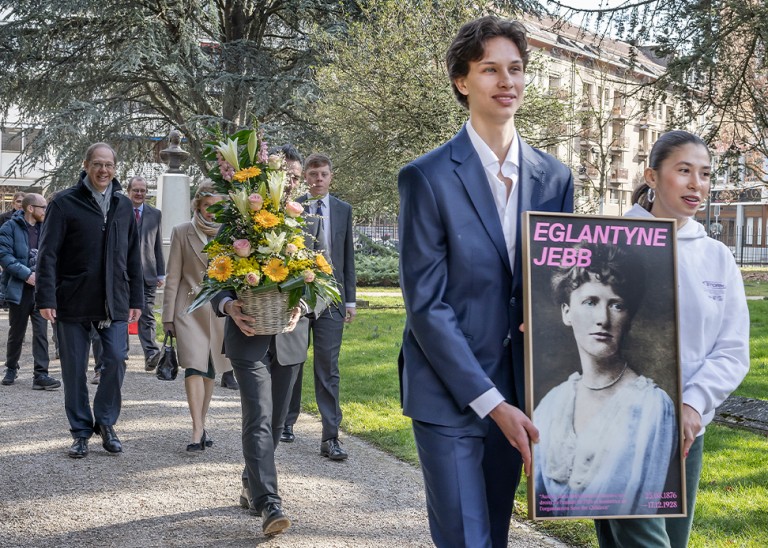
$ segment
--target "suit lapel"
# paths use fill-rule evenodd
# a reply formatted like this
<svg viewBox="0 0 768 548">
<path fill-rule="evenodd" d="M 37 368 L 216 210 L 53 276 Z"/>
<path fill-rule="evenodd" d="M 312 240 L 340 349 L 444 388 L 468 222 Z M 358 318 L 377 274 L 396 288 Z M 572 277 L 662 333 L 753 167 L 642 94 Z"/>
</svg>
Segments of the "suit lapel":
<svg viewBox="0 0 768 548">
<path fill-rule="evenodd" d="M 514 271 L 514 291 L 522 287 L 522 272 L 522 224 L 524 211 L 538 211 L 542 196 L 544 173 L 539 157 L 527 143 L 520 139 L 520 147 L 521 165 L 518 183 L 518 206 L 516 238 L 516 249 Z"/>
<path fill-rule="evenodd" d="M 521 234 L 520 229 L 520 225 L 522 217 L 522 212 L 531 210 L 536 211 L 541 200 L 543 173 L 540 163 L 540 159 L 529 145 L 520 139 L 521 168 L 519 176 L 518 227 L 518 234 Z"/>
<path fill-rule="evenodd" d="M 452 150 L 451 155 L 453 160 L 459 164 L 455 171 L 469 196 L 470 200 L 494 246 L 498 252 L 508 272 L 511 273 L 511 269 L 508 252 L 495 202 L 488 184 L 486 174 L 467 132 L 466 127 L 462 129 L 451 142 Z"/>
</svg>

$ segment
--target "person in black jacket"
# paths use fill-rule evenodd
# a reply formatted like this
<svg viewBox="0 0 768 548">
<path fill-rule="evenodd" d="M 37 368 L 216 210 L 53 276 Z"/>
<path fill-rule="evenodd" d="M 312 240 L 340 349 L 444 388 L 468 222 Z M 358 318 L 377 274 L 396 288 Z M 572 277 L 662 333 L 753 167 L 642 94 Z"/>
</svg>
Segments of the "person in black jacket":
<svg viewBox="0 0 768 548">
<path fill-rule="evenodd" d="M 65 396 L 65 408 L 74 442 L 69 451 L 70 458 L 81 458 L 87 456 L 89 439 L 94 432 L 101 434 L 103 447 L 110 453 L 121 453 L 122 446 L 114 430 L 121 408 L 121 388 L 124 377 L 128 322 L 139 320 L 144 300 L 139 238 L 131 201 L 122 194 L 120 184 L 115 177 L 116 153 L 107 143 L 97 143 L 90 146 L 85 154 L 84 169 L 76 185 L 57 194 L 48 207 L 39 246 L 36 288 L 36 303 L 43 317 L 55 324 L 60 344 L 60 357 Z M 102 342 L 102 359 L 104 367 L 91 410 L 86 377 L 89 348 L 89 334 L 92 327 L 97 330 Z"/>
</svg>

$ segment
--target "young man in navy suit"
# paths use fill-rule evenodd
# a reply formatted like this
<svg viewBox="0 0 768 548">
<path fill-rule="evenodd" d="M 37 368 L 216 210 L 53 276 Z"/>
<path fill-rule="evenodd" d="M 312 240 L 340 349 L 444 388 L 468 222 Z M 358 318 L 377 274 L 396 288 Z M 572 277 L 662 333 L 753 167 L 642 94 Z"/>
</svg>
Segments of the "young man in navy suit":
<svg viewBox="0 0 768 548">
<path fill-rule="evenodd" d="M 525 210 L 571 212 L 573 205 L 573 178 L 569 169 L 552 157 L 525 144 L 515 130 L 515 115 L 523 100 L 528 53 L 525 29 L 520 23 L 485 16 L 461 27 L 445 58 L 454 93 L 461 104 L 469 110 L 469 120 L 453 139 L 403 168 L 398 180 L 400 199 L 401 282 L 407 314 L 400 364 L 404 413 L 411 418 L 424 477 L 431 534 L 436 546 L 506 547 L 515 490 L 519 482 L 521 463 L 529 472 L 531 460 L 530 443 L 538 441 L 538 432 L 524 412 L 523 312 L 521 214 Z"/>
</svg>

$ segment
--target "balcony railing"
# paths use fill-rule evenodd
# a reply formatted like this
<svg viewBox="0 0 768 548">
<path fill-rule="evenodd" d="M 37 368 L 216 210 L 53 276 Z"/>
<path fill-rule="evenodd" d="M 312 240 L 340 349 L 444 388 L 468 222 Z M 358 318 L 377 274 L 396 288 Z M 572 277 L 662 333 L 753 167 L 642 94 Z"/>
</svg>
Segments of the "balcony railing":
<svg viewBox="0 0 768 548">
<path fill-rule="evenodd" d="M 611 180 L 616 181 L 626 181 L 628 178 L 628 168 L 616 168 L 611 171 Z"/>
</svg>

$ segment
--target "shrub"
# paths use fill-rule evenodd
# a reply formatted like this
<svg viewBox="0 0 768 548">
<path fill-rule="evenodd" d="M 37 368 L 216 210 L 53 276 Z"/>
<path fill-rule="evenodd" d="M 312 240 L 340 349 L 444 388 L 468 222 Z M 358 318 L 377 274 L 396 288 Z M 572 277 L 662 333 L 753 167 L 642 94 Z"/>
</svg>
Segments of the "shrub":
<svg viewBox="0 0 768 548">
<path fill-rule="evenodd" d="M 399 260 L 399 256 L 378 256 L 357 254 L 355 265 L 358 286 L 372 286 L 395 287 L 399 287 L 399 274 L 398 270 Z"/>
</svg>

